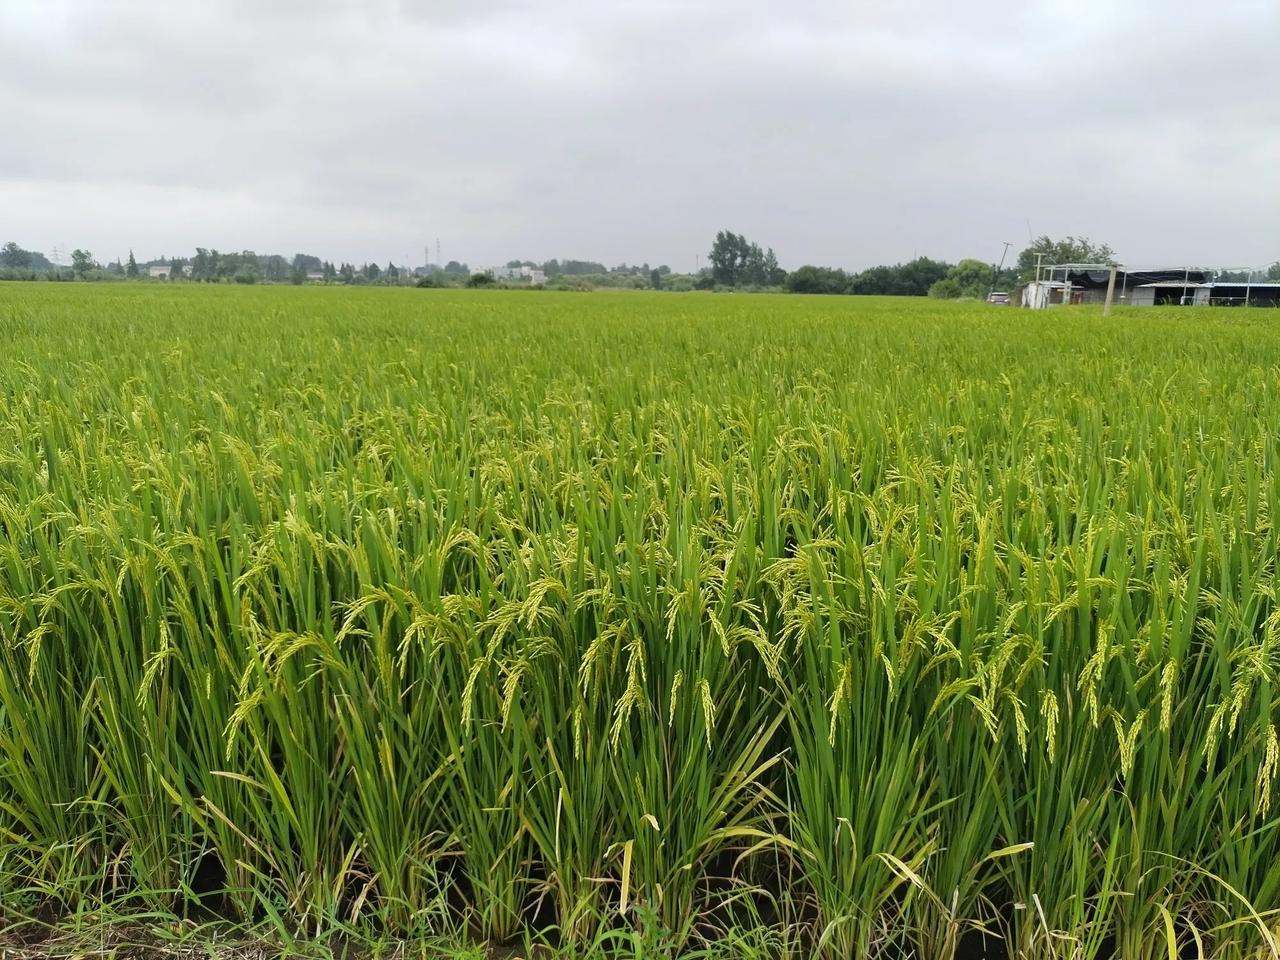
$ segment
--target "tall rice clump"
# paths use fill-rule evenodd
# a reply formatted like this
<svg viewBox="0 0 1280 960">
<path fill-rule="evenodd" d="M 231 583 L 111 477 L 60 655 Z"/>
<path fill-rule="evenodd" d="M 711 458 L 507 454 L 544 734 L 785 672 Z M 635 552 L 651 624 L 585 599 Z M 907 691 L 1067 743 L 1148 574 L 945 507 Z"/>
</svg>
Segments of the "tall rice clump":
<svg viewBox="0 0 1280 960">
<path fill-rule="evenodd" d="M 9 286 L 0 298 L 0 922 L 223 921 L 266 937 L 499 943 L 538 939 L 576 956 L 597 951 L 948 958 L 978 946 L 1020 957 L 1276 957 L 1280 929 L 1277 530 L 1280 501 L 1280 330 L 1248 312 L 1134 311 L 1107 321 L 1086 310 L 1036 316 L 907 301 L 599 295 L 588 299 L 438 292 Z"/>
</svg>

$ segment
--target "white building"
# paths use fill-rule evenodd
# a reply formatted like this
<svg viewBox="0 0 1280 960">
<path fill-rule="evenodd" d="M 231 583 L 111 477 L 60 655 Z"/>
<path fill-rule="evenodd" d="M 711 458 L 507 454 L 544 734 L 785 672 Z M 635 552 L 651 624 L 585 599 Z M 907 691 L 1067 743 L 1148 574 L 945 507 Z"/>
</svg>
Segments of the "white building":
<svg viewBox="0 0 1280 960">
<path fill-rule="evenodd" d="M 543 284 L 546 280 L 545 273 L 540 269 L 522 265 L 513 267 L 508 266 L 487 268 L 484 272 L 489 273 L 497 280 L 516 281 L 525 280 L 532 284 Z"/>
<path fill-rule="evenodd" d="M 1053 304 L 1061 304 L 1065 299 L 1069 302 L 1068 284 L 1064 281 L 1042 280 L 1038 280 L 1027 283 L 1021 290 L 1021 306 L 1026 308 L 1043 309 Z"/>
<path fill-rule="evenodd" d="M 1164 280 L 1135 285 L 1128 292 L 1127 302 L 1134 306 L 1174 305 L 1208 305 L 1212 285 L 1207 283 L 1190 283 L 1174 280 Z"/>
<path fill-rule="evenodd" d="M 153 265 L 148 267 L 148 274 L 150 278 L 161 279 L 170 279 L 172 270 L 170 265 Z"/>
</svg>

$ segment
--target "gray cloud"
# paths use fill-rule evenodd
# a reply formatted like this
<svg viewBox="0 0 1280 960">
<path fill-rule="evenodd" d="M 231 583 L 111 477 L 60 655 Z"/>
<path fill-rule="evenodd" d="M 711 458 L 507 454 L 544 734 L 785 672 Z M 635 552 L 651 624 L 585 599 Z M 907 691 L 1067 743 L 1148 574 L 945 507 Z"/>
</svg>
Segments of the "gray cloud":
<svg viewBox="0 0 1280 960">
<path fill-rule="evenodd" d="M 1102 0 L 831 2 L 549 2 L 213 0 L 165 5 L 121 0 L 0 0 L 0 233 L 35 248 L 82 245 L 107 258 L 131 247 L 144 256 L 190 251 L 196 244 L 284 252 L 308 250 L 336 259 L 419 259 L 422 246 L 440 236 L 445 256 L 486 264 L 515 256 L 665 262 L 687 270 L 718 228 L 732 227 L 776 248 L 785 265 L 814 262 L 857 267 L 914 255 L 995 257 L 1002 242 L 1035 233 L 1086 234 L 1109 241 L 1131 262 L 1192 259 L 1246 265 L 1280 258 L 1280 57 L 1280 11 L 1270 0 L 1135 0 L 1120 5 Z"/>
</svg>

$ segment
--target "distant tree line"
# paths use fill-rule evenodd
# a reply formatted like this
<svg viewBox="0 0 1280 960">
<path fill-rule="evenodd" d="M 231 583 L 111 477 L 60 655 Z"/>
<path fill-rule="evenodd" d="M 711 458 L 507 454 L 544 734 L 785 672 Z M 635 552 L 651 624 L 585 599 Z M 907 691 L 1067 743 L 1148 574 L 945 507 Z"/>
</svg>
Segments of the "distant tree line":
<svg viewBox="0 0 1280 960">
<path fill-rule="evenodd" d="M 929 296 L 942 299 L 983 298 L 993 289 L 1007 290 L 1034 279 L 1037 263 L 1112 263 L 1116 258 L 1111 246 L 1072 235 L 1056 241 L 1044 235 L 1032 241 L 1008 267 L 971 258 L 953 264 L 927 257 L 851 272 L 835 267 L 804 265 L 789 272 L 780 267 L 775 251 L 728 229 L 716 233 L 705 267 L 692 274 L 674 272 L 668 265 L 620 263 L 610 268 L 598 261 L 572 259 L 508 260 L 507 268 L 533 267 L 544 274 L 543 288 L 562 290 L 620 289 L 773 291 L 806 294 Z M 77 248 L 70 253 L 71 265 L 56 264 L 45 255 L 10 241 L 0 247 L 0 280 L 151 280 L 155 272 L 167 282 L 380 285 L 415 285 L 427 287 L 532 286 L 527 280 L 499 278 L 458 261 L 414 267 L 394 264 L 332 262 L 310 254 L 258 254 L 250 250 L 224 252 L 200 246 L 192 257 L 163 257 L 139 262 L 131 249 L 126 258 L 100 264 L 90 251 Z M 1280 261 L 1261 272 L 1214 270 L 1212 277 L 1221 282 L 1280 282 Z"/>
<path fill-rule="evenodd" d="M 320 283 L 400 285 L 414 280 L 414 269 L 389 262 L 384 268 L 373 261 L 358 266 L 348 263 L 335 264 L 313 255 L 300 253 L 290 258 L 277 254 L 261 255 L 249 250 L 226 252 L 200 247 L 193 257 L 163 257 L 140 263 L 131 249 L 126 260 L 100 263 L 89 250 L 72 250 L 70 266 L 56 265 L 41 253 L 26 250 L 11 240 L 0 249 L 0 279 L 55 280 L 83 280 L 152 279 L 153 268 L 164 268 L 155 279 L 192 282 L 254 284 L 259 283 Z M 470 274 L 466 265 L 452 262 L 444 270 L 464 278 Z"/>
<path fill-rule="evenodd" d="M 993 290 L 1007 290 L 1033 279 L 1037 263 L 1111 263 L 1115 257 L 1111 246 L 1081 237 L 1068 237 L 1056 241 L 1043 235 L 1021 251 L 1015 263 L 1006 266 L 973 258 L 963 259 L 954 264 L 923 257 L 891 266 L 876 266 L 855 274 L 827 267 L 803 266 L 788 274 L 785 287 L 789 292 L 808 293 L 926 296 L 941 299 L 983 299 Z M 1279 264 L 1274 269 L 1280 273 Z"/>
<path fill-rule="evenodd" d="M 740 234 L 722 230 L 715 237 L 709 257 L 710 266 L 697 278 L 696 287 L 700 289 L 770 289 L 800 294 L 877 295 L 886 296 L 932 296 L 941 298 L 984 297 L 997 284 L 1013 285 L 1017 271 L 974 260 L 963 260 L 955 265 L 925 257 L 917 257 L 905 263 L 873 266 L 859 272 L 849 272 L 841 268 L 807 264 L 788 272 L 779 267 L 772 248 L 763 248 Z"/>
<path fill-rule="evenodd" d="M 787 276 L 785 287 L 788 292 L 797 293 L 909 296 L 926 296 L 933 285 L 945 276 L 950 268 L 950 264 L 925 257 L 918 257 L 906 263 L 874 266 L 858 273 L 848 273 L 842 269 L 808 265 L 798 268 Z"/>
</svg>

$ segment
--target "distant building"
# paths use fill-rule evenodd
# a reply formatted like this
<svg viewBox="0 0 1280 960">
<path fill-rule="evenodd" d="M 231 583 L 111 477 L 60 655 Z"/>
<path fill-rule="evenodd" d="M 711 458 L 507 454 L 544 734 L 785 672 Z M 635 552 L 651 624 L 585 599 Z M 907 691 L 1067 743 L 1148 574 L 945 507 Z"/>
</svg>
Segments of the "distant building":
<svg viewBox="0 0 1280 960">
<path fill-rule="evenodd" d="M 171 275 L 171 265 L 152 265 L 148 267 L 148 274 L 150 278 L 161 279 L 170 279 Z"/>
<path fill-rule="evenodd" d="M 544 271 L 528 266 L 521 266 L 509 267 L 505 266 L 489 268 L 482 272 L 490 273 L 497 280 L 517 281 L 526 280 L 532 284 L 544 284 L 546 279 Z"/>
<path fill-rule="evenodd" d="M 1215 281 L 1213 271 L 1201 268 L 1179 267 L 1135 270 L 1120 266 L 1116 268 L 1113 297 L 1115 304 L 1141 306 L 1193 305 L 1236 306 L 1280 306 L 1280 283 L 1241 280 Z M 1021 306 L 1039 309 L 1064 304 L 1100 304 L 1105 301 L 1111 266 L 1096 264 L 1046 265 L 1039 270 L 1037 278 L 1024 286 L 1021 292 Z"/>
<path fill-rule="evenodd" d="M 321 271 L 310 271 L 306 273 L 306 280 L 309 282 L 323 282 L 325 279 L 325 274 Z"/>
</svg>

